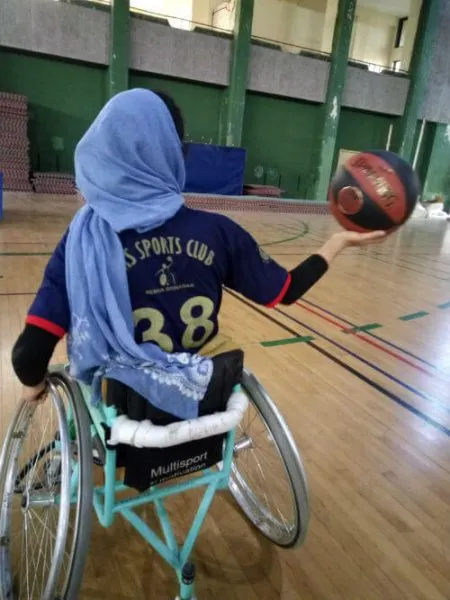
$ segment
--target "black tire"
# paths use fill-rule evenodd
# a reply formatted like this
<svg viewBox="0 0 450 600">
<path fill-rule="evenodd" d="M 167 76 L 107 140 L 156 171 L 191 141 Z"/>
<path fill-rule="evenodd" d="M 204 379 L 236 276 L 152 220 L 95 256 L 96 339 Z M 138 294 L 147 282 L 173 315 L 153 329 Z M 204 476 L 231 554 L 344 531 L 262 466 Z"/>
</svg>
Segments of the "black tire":
<svg viewBox="0 0 450 600">
<path fill-rule="evenodd" d="M 80 474 L 78 490 L 78 525 L 74 529 L 76 537 L 73 541 L 74 547 L 72 564 L 69 573 L 66 588 L 64 592 L 64 600 L 77 600 L 79 596 L 90 539 L 93 515 L 93 475 L 92 471 L 93 461 L 93 453 L 91 433 L 91 421 L 79 385 L 65 374 L 65 372 L 50 374 L 50 380 L 57 388 L 65 390 L 72 395 L 72 403 L 73 417 L 77 432 L 78 446 L 78 460 L 80 467 Z"/>
</svg>

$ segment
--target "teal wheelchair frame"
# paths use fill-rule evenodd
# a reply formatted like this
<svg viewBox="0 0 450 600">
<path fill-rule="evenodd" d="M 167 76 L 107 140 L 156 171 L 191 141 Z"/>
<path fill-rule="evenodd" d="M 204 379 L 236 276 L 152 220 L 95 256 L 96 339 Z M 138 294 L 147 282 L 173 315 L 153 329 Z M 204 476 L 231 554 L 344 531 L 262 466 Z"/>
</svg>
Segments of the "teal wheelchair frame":
<svg viewBox="0 0 450 600">
<path fill-rule="evenodd" d="M 163 559 L 175 569 L 180 585 L 180 600 L 188 600 L 192 598 L 194 579 L 194 568 L 188 560 L 216 492 L 227 488 L 232 464 L 235 435 L 234 429 L 226 434 L 223 464 L 221 470 L 207 469 L 200 475 L 183 482 L 172 484 L 163 488 L 150 488 L 148 492 L 140 494 L 135 498 L 123 500 L 116 499 L 117 494 L 129 488 L 116 480 L 116 451 L 107 449 L 102 422 L 111 427 L 117 415 L 115 407 L 95 406 L 87 402 L 94 430 L 94 435 L 101 437 L 105 448 L 105 484 L 93 489 L 94 508 L 100 523 L 106 528 L 112 525 L 116 514 L 121 514 L 160 555 Z M 164 505 L 164 499 L 199 487 L 206 487 L 205 491 L 188 534 L 182 547 L 178 547 L 169 517 Z M 145 504 L 153 504 L 165 538 L 165 542 L 152 530 L 142 518 L 137 515 L 134 509 Z M 89 394 L 89 390 L 83 389 L 85 395 Z"/>
<path fill-rule="evenodd" d="M 179 582 L 179 600 L 194 599 L 195 569 L 189 558 L 216 491 L 228 488 L 250 521 L 270 540 L 282 547 L 289 548 L 303 544 L 306 535 L 309 517 L 307 483 L 302 463 L 289 430 L 279 412 L 255 377 L 245 370 L 241 389 L 250 401 L 253 423 L 257 420 L 265 426 L 261 443 L 274 450 L 274 464 L 280 495 L 274 502 L 289 498 L 292 513 L 289 519 L 282 515 L 278 505 L 265 505 L 260 495 L 250 488 L 244 474 L 239 469 L 240 452 L 256 452 L 256 440 L 245 434 L 241 425 L 225 433 L 221 462 L 214 467 L 205 469 L 186 479 L 157 485 L 142 493 L 137 493 L 116 478 L 116 451 L 108 447 L 106 430 L 114 424 L 117 414 L 114 407 L 104 405 L 92 406 L 89 389 L 73 381 L 61 367 L 54 367 L 49 377 L 49 399 L 38 404 L 22 402 L 8 430 L 0 458 L 0 600 L 55 600 L 60 599 L 75 600 L 79 596 L 86 555 L 88 551 L 93 507 L 99 521 L 104 528 L 111 526 L 117 514 L 122 515 L 166 562 L 174 568 Z M 197 488 L 206 488 L 183 545 L 179 547 L 164 503 L 164 499 Z M 151 503 L 159 520 L 162 536 L 157 535 L 134 509 Z M 48 537 L 45 548 L 50 556 L 49 562 L 41 564 L 41 549 L 34 548 L 26 532 L 39 527 L 33 543 L 44 543 L 43 538 Z M 93 487 L 92 467 L 94 462 L 104 468 L 104 485 Z M 49 513 L 54 515 L 55 530 L 49 533 L 43 524 L 49 520 Z M 134 496 L 123 498 L 117 496 L 124 492 L 135 492 Z M 25 569 L 23 562 L 28 560 L 29 550 L 33 558 Z M 50 413 L 50 428 L 44 423 Z M 32 439 L 31 447 L 26 446 L 26 439 Z M 33 438 L 34 425 L 39 433 Z M 262 471 L 260 463 L 254 472 Z"/>
</svg>

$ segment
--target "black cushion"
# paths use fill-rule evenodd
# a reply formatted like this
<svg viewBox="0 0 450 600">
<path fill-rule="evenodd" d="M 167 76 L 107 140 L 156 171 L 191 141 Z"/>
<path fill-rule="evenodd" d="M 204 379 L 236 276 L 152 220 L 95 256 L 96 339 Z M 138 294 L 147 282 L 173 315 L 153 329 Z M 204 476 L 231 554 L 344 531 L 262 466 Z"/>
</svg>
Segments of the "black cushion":
<svg viewBox="0 0 450 600">
<path fill-rule="evenodd" d="M 210 467 L 222 459 L 224 434 L 203 440 L 191 442 L 168 448 L 136 448 L 126 445 L 119 445 L 114 447 L 117 453 L 117 467 L 125 467 L 125 484 L 138 490 L 143 491 L 163 481 Z M 242 351 L 238 350 L 219 355 L 213 358 L 214 368 L 213 376 L 205 396 L 199 407 L 199 417 L 226 410 L 227 401 L 232 393 L 233 387 L 241 382 L 243 370 L 244 355 Z M 135 421 L 150 420 L 156 425 L 164 426 L 181 420 L 153 406 L 141 396 L 121 383 L 114 380 L 108 380 L 106 403 L 115 406 L 119 414 L 124 414 Z"/>
</svg>

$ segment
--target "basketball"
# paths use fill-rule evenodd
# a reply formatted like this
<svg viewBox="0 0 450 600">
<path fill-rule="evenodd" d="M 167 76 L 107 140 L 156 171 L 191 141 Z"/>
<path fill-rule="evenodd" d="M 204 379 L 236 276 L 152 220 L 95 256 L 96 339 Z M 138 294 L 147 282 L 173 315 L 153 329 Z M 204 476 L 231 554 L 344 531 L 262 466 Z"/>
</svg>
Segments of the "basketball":
<svg viewBox="0 0 450 600">
<path fill-rule="evenodd" d="M 406 222 L 413 212 L 421 191 L 421 185 L 413 168 L 404 160 L 394 153 L 386 151 L 369 151 L 356 154 L 346 161 L 337 171 L 330 184 L 328 198 L 332 213 L 341 226 L 348 230 L 359 232 L 366 232 L 378 230 L 392 232 Z"/>
</svg>

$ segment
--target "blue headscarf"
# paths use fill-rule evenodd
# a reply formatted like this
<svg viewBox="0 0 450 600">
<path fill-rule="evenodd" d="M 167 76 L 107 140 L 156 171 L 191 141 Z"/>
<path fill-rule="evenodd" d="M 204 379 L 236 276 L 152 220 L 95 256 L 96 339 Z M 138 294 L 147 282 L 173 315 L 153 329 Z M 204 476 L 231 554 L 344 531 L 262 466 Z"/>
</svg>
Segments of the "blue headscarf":
<svg viewBox="0 0 450 600">
<path fill-rule="evenodd" d="M 155 406 L 183 419 L 197 417 L 199 402 L 203 398 L 212 375 L 213 366 L 210 359 L 184 353 L 168 354 L 151 342 L 139 345 L 135 342 L 133 319 L 123 249 L 118 233 L 132 228 L 144 232 L 158 227 L 174 216 L 183 204 L 182 192 L 185 176 L 181 144 L 172 118 L 165 104 L 156 94 L 144 89 L 135 89 L 117 95 L 107 103 L 79 143 L 75 153 L 76 183 L 86 202 L 85 206 L 77 213 L 70 226 L 66 250 L 66 283 L 71 314 L 71 329 L 69 333 L 68 350 L 72 376 L 93 387 L 94 401 L 101 398 L 101 380 L 105 377 L 118 380 L 135 390 Z"/>
</svg>

